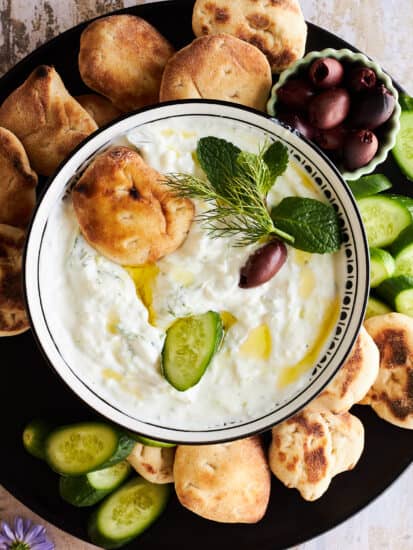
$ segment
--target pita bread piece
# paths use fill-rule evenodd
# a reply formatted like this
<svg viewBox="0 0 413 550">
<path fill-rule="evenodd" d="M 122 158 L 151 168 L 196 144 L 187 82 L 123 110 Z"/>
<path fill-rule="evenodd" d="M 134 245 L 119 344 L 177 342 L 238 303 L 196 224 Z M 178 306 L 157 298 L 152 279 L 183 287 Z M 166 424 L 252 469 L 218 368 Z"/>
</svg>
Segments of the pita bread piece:
<svg viewBox="0 0 413 550">
<path fill-rule="evenodd" d="M 36 187 L 38 179 L 36 173 L 31 169 L 28 157 L 20 140 L 11 132 L 4 128 L 0 127 L 0 223 L 21 227 L 25 227 L 28 223 L 35 205 L 36 197 Z"/>
<path fill-rule="evenodd" d="M 18 88 L 5 100 L 0 108 L 0 124 L 14 133 L 22 142 L 35 172 L 47 176 L 51 175 L 72 150 L 85 138 L 98 128 L 96 123 L 75 99 L 69 94 L 60 77 L 53 67 L 43 65 L 36 68 L 22 85 Z"/>
<path fill-rule="evenodd" d="M 139 17 L 132 15 L 115 15 L 95 20 L 82 33 L 80 42 L 79 63 L 79 68 L 82 79 L 88 87 L 108 98 L 116 107 L 125 112 L 140 108 L 146 105 L 157 103 L 162 74 L 166 63 L 173 54 L 174 50 L 170 43 L 151 25 Z"/>
<path fill-rule="evenodd" d="M 26 314 L 22 291 L 22 281 L 21 277 L 22 261 L 22 252 L 25 241 L 25 233 L 22 229 L 3 224 L 0 224 L 0 336 L 10 336 L 19 334 L 27 330 L 30 326 Z"/>
</svg>

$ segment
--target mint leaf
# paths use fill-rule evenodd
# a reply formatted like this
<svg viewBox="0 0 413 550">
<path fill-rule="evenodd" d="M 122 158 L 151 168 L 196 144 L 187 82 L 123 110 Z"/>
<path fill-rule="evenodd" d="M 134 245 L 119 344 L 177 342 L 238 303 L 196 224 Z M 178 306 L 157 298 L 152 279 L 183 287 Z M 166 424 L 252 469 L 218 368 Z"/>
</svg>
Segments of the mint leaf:
<svg viewBox="0 0 413 550">
<path fill-rule="evenodd" d="M 241 151 L 238 147 L 223 139 L 218 138 L 211 136 L 199 139 L 197 147 L 197 155 L 199 162 L 209 181 L 215 190 L 222 196 L 226 196 L 226 187 L 231 180 L 236 176 L 238 169 L 237 159 Z"/>
<path fill-rule="evenodd" d="M 333 207 L 314 199 L 298 197 L 287 197 L 271 210 L 271 217 L 275 226 L 276 227 L 294 237 L 293 247 L 312 253 L 329 253 L 337 251 L 340 247 L 341 243 L 341 234 L 338 217 Z"/>
<path fill-rule="evenodd" d="M 287 147 L 283 143 L 279 141 L 275 141 L 268 147 L 264 153 L 262 158 L 268 167 L 270 174 L 270 185 L 266 192 L 267 194 L 273 184 L 276 178 L 284 173 L 288 165 L 288 160 L 289 160 Z"/>
</svg>

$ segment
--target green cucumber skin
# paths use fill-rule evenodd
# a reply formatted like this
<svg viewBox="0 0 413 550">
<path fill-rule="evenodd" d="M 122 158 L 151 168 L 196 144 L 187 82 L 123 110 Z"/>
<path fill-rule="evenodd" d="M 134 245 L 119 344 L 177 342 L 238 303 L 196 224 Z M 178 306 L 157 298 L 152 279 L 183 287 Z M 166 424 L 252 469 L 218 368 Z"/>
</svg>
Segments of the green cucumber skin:
<svg viewBox="0 0 413 550">
<path fill-rule="evenodd" d="M 397 238 L 403 229 L 412 223 L 412 216 L 407 208 L 399 203 L 384 195 L 377 195 L 363 198 L 357 201 L 358 205 L 364 224 L 370 248 L 385 248 L 391 245 Z M 387 232 L 383 232 L 384 227 L 379 227 L 385 221 L 392 225 Z"/>
<path fill-rule="evenodd" d="M 102 422 L 82 422 L 80 423 L 62 426 L 55 429 L 47 436 L 45 443 L 45 458 L 52 470 L 64 476 L 79 476 L 94 471 L 107 468 L 114 465 L 123 460 L 129 455 L 135 445 L 135 441 L 123 431 L 109 424 Z M 93 428 L 93 426 L 103 427 L 112 431 L 117 436 L 117 444 L 112 453 L 108 456 L 100 463 L 95 463 L 91 466 L 80 467 L 75 470 L 72 468 L 62 467 L 57 464 L 53 456 L 53 439 L 55 435 L 63 431 L 74 432 L 83 428 Z"/>
<path fill-rule="evenodd" d="M 356 180 L 352 181 L 348 181 L 347 183 L 356 199 L 359 199 L 377 194 L 392 188 L 392 184 L 388 178 L 383 174 L 373 174 L 371 175 L 363 176 Z"/>
<path fill-rule="evenodd" d="M 86 475 L 76 477 L 72 476 L 61 476 L 59 480 L 59 493 L 61 498 L 66 502 L 76 507 L 85 507 L 92 506 L 97 503 L 112 491 L 97 490 L 90 484 Z"/>
<path fill-rule="evenodd" d="M 395 270 L 395 262 L 393 258 L 390 253 L 382 249 L 376 248 L 370 248 L 370 286 L 373 288 L 379 285 L 383 281 L 388 278 L 392 276 Z"/>
<path fill-rule="evenodd" d="M 367 319 L 374 316 L 381 315 L 389 313 L 393 310 L 389 307 L 383 302 L 374 297 L 370 296 L 368 301 L 366 310 L 365 319 Z"/>
<path fill-rule="evenodd" d="M 142 524 L 138 521 L 130 535 L 123 537 L 118 537 L 115 533 L 111 534 L 105 533 L 102 529 L 99 519 L 106 506 L 110 506 L 121 494 L 131 486 L 136 484 L 151 485 L 155 485 L 139 477 L 131 480 L 124 484 L 116 491 L 107 497 L 92 514 L 89 519 L 88 526 L 88 534 L 91 541 L 94 544 L 108 550 L 119 548 L 130 542 L 152 525 L 160 516 L 166 507 L 172 492 L 170 485 L 156 485 L 157 491 L 159 495 L 159 501 L 152 517 Z"/>
<path fill-rule="evenodd" d="M 410 180 L 413 181 L 413 156 L 409 151 L 406 158 L 406 152 L 404 149 L 404 140 L 409 141 L 408 147 L 413 147 L 413 111 L 402 111 L 400 118 L 400 129 L 396 139 L 396 143 L 392 151 L 395 160 L 403 174 Z"/>
<path fill-rule="evenodd" d="M 40 419 L 35 419 L 28 423 L 24 429 L 22 437 L 24 448 L 33 456 L 42 460 L 46 460 L 45 447 L 45 442 L 48 436 L 55 427 L 50 421 L 38 418 Z"/>
<path fill-rule="evenodd" d="M 404 291 L 413 289 L 413 277 L 411 276 L 402 275 L 400 276 L 392 277 L 384 281 L 375 289 L 375 293 L 389 305 L 394 311 L 398 311 L 397 306 L 397 298 L 400 293 Z"/>
<path fill-rule="evenodd" d="M 132 467 L 125 460 L 125 469 L 117 478 L 111 486 L 105 489 L 98 489 L 92 484 L 89 475 L 94 473 L 87 474 L 80 476 L 61 476 L 59 483 L 59 492 L 62 499 L 76 507 L 86 507 L 91 506 L 99 502 L 106 496 L 118 488 L 128 478 L 132 471 Z"/>
<path fill-rule="evenodd" d="M 176 447 L 176 444 L 151 439 L 137 434 L 136 436 L 136 440 L 144 445 L 155 447 L 167 448 L 171 448 Z"/>
<path fill-rule="evenodd" d="M 390 252 L 396 260 L 399 254 L 403 252 L 405 249 L 413 244 L 413 223 L 405 228 L 394 242 L 389 248 Z"/>
<path fill-rule="evenodd" d="M 174 376 L 171 368 L 170 362 L 167 357 L 168 353 L 168 336 L 167 336 L 161 355 L 161 369 L 162 373 L 166 379 L 173 387 L 179 391 L 185 391 L 197 384 L 201 379 L 221 344 L 224 335 L 224 331 L 221 317 L 218 312 L 210 311 L 203 315 L 212 315 L 216 324 L 215 326 L 216 330 L 213 344 L 207 357 L 205 357 L 203 365 L 201 365 L 198 371 L 197 376 L 192 379 L 190 385 L 186 384 L 179 384 L 175 381 L 173 384 L 172 380 Z M 173 365 L 172 370 L 173 371 Z"/>
<path fill-rule="evenodd" d="M 107 468 L 116 464 L 126 459 L 132 451 L 136 443 L 134 439 L 132 438 L 126 433 L 118 429 L 117 430 L 119 434 L 118 446 L 116 451 L 109 460 L 97 469 Z"/>
</svg>

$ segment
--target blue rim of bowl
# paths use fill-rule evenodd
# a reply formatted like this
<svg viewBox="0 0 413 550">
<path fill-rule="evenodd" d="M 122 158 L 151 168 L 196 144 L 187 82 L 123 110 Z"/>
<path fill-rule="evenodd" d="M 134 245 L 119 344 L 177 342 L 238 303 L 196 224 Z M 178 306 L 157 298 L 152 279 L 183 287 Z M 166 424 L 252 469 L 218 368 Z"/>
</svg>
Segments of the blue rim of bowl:
<svg viewBox="0 0 413 550">
<path fill-rule="evenodd" d="M 85 403 L 96 412 L 109 420 L 129 429 L 134 429 L 103 411 L 77 392 L 53 363 L 44 347 L 33 318 L 28 295 L 28 278 L 29 268 L 27 260 L 32 238 L 32 230 L 37 218 L 38 211 L 41 207 L 53 181 L 57 176 L 78 152 L 97 136 L 118 123 L 142 113 L 179 105 L 201 104 L 214 105 L 220 107 L 229 107 L 238 111 L 253 114 L 284 128 L 301 139 L 319 156 L 323 159 L 341 183 L 346 194 L 353 207 L 362 237 L 362 246 L 364 253 L 364 260 L 366 268 L 366 279 L 362 296 L 361 313 L 358 322 L 358 329 L 353 334 L 345 352 L 342 362 L 338 363 L 322 385 L 318 388 L 316 393 L 302 401 L 290 412 L 275 422 L 269 422 L 263 427 L 253 428 L 240 434 L 230 432 L 239 431 L 245 426 L 256 423 L 262 418 L 270 417 L 275 411 L 264 414 L 261 418 L 248 421 L 233 426 L 229 425 L 217 429 L 205 430 L 188 430 L 162 427 L 146 421 L 138 420 L 140 424 L 148 427 L 149 431 L 141 430 L 136 432 L 146 437 L 178 444 L 211 444 L 234 440 L 260 433 L 285 420 L 300 411 L 324 389 L 333 378 L 351 351 L 362 323 L 367 303 L 369 292 L 369 256 L 367 239 L 355 199 L 339 171 L 327 156 L 312 142 L 304 137 L 297 131 L 267 114 L 248 107 L 225 101 L 197 99 L 173 101 L 147 106 L 143 108 L 121 116 L 97 130 L 80 143 L 59 166 L 53 175 L 49 177 L 35 207 L 27 232 L 27 238 L 23 256 L 23 288 L 25 303 L 35 340 L 47 362 L 52 369 L 81 401 Z M 181 439 L 162 434 L 154 434 L 151 428 L 158 428 L 161 432 L 194 433 L 205 433 L 212 434 L 222 432 L 229 434 L 219 438 L 197 439 Z M 128 414 L 109 403 L 101 396 L 97 394 L 77 376 L 77 378 L 92 399 L 102 403 L 104 408 L 108 407 L 123 417 L 129 416 Z M 77 166 L 76 170 L 90 161 L 100 148 L 96 148 L 89 157 Z M 53 341 L 56 348 L 66 366 L 73 374 L 72 370 L 61 354 L 57 344 Z M 43 234 L 47 226 L 47 222 L 42 227 Z M 38 290 L 40 296 L 39 278 L 37 277 Z M 309 386 L 305 386 L 303 392 L 308 390 Z M 41 245 L 36 252 L 40 253 Z M 298 394 L 294 399 L 300 398 Z M 240 117 L 239 121 L 244 122 Z"/>
<path fill-rule="evenodd" d="M 313 60 L 325 57 L 333 57 L 337 59 L 344 59 L 355 63 L 359 62 L 375 71 L 379 81 L 384 83 L 387 89 L 389 89 L 395 98 L 395 107 L 391 117 L 385 124 L 389 126 L 385 136 L 381 143 L 375 156 L 368 164 L 352 171 L 340 171 L 342 178 L 350 181 L 355 180 L 364 175 L 372 173 L 378 165 L 385 161 L 389 153 L 396 143 L 396 138 L 400 128 L 400 119 L 401 109 L 398 99 L 399 96 L 397 87 L 390 76 L 383 70 L 379 64 L 361 52 L 355 52 L 347 48 L 336 49 L 332 48 L 324 48 L 326 49 L 310 51 L 302 58 L 281 73 L 277 82 L 272 86 L 270 98 L 267 103 L 267 111 L 272 117 L 275 111 L 275 107 L 277 102 L 277 91 L 287 80 L 295 75 L 304 67 L 308 66 Z"/>
</svg>

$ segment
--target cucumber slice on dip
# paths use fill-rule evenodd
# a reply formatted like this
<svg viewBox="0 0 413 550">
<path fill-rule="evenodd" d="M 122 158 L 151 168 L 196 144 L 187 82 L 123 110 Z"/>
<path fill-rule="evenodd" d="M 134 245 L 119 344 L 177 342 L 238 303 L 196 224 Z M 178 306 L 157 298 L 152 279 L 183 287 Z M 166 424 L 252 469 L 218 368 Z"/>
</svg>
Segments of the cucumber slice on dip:
<svg viewBox="0 0 413 550">
<path fill-rule="evenodd" d="M 115 492 L 104 500 L 90 518 L 88 528 L 88 532 L 92 542 L 107 549 L 119 548 L 140 534 L 158 518 L 167 504 L 171 492 L 169 484 L 153 484 L 139 477 L 128 482 Z"/>
<path fill-rule="evenodd" d="M 161 366 L 164 376 L 173 387 L 180 391 L 185 391 L 198 383 L 210 363 L 222 340 L 223 334 L 223 326 L 220 314 L 216 312 L 210 311 L 204 314 L 177 319 L 167 331 L 161 359 Z"/>
<path fill-rule="evenodd" d="M 135 442 L 132 438 L 122 431 L 102 422 L 85 422 L 76 424 L 60 427 L 51 432 L 45 443 L 45 451 L 46 459 L 53 470 L 63 475 L 78 476 L 96 470 L 107 468 L 125 459 L 133 449 Z"/>
<path fill-rule="evenodd" d="M 89 473 L 82 476 L 71 476 L 61 477 L 59 483 L 59 488 L 60 496 L 67 502 L 78 507 L 92 506 L 119 487 L 127 478 L 133 469 L 127 461 L 123 461 L 111 467 Z"/>
</svg>

